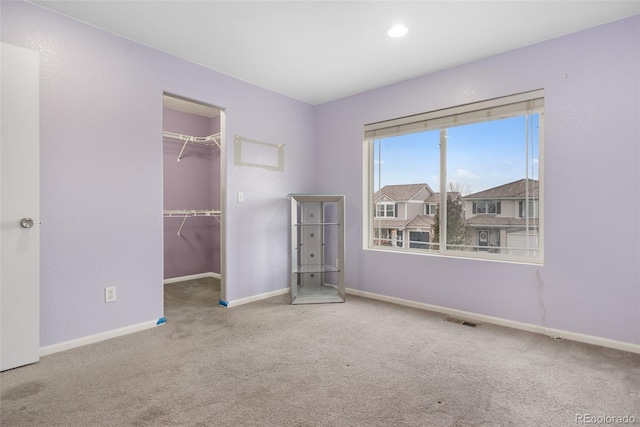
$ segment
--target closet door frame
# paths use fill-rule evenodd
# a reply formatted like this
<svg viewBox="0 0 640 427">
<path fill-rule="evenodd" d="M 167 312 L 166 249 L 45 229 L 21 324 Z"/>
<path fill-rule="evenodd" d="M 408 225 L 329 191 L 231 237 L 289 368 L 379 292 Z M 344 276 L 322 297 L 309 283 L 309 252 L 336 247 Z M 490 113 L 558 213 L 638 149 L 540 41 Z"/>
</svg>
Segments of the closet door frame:
<svg viewBox="0 0 640 427">
<path fill-rule="evenodd" d="M 202 105 L 219 111 L 220 136 L 219 159 L 219 197 L 220 215 L 219 219 L 220 233 L 220 296 L 219 305 L 226 307 L 228 302 L 227 299 L 227 284 L 226 277 L 227 265 L 226 250 L 227 224 L 226 220 L 227 168 L 227 143 L 226 120 L 226 112 L 225 108 L 206 102 L 202 102 L 195 99 L 186 97 L 167 91 L 162 91 L 163 98 L 168 97 L 183 101 L 189 103 Z M 167 105 L 163 101 L 163 108 Z"/>
<path fill-rule="evenodd" d="M 220 178 L 219 182 L 220 188 L 219 194 L 220 200 L 220 264 L 220 305 L 226 306 L 227 302 L 227 290 L 226 273 L 227 267 L 226 252 L 226 239 L 227 235 L 226 216 L 227 209 L 226 208 L 227 170 L 227 145 L 226 122 L 226 110 L 220 107 Z"/>
</svg>

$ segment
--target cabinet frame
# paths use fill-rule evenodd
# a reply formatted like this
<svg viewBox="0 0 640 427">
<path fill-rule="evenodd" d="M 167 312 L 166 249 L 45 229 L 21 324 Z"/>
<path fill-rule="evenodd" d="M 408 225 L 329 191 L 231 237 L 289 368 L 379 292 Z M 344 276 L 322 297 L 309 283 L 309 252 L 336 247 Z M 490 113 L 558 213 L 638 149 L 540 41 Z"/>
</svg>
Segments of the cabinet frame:
<svg viewBox="0 0 640 427">
<path fill-rule="evenodd" d="M 345 260 L 345 235 L 344 231 L 345 215 L 345 199 L 343 195 L 290 194 L 290 233 L 291 239 L 290 276 L 291 304 L 303 304 L 345 302 L 346 297 L 344 278 Z"/>
</svg>

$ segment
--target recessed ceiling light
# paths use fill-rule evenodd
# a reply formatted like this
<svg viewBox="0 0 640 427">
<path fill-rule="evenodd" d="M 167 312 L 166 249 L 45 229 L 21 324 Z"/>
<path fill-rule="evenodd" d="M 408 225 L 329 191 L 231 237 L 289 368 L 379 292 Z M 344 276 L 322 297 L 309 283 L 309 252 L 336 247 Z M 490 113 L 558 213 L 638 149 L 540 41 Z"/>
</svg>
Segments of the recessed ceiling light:
<svg viewBox="0 0 640 427">
<path fill-rule="evenodd" d="M 404 25 L 399 25 L 394 26 L 389 29 L 388 34 L 389 36 L 394 38 L 401 37 L 407 34 L 408 30 Z"/>
</svg>

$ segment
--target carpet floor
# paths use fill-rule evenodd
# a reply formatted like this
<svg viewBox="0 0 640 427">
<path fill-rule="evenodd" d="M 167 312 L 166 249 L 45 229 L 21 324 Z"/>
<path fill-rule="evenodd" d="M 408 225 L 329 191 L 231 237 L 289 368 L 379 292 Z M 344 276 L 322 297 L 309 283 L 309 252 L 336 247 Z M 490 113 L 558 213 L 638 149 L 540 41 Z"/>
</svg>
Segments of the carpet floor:
<svg viewBox="0 0 640 427">
<path fill-rule="evenodd" d="M 0 425 L 7 426 L 384 426 L 568 426 L 604 421 L 640 420 L 640 355 L 569 341 L 558 341 L 544 336 L 487 324 L 474 328 L 444 321 L 444 315 L 349 295 L 345 304 L 290 305 L 287 294 L 232 308 L 218 307 L 219 281 L 204 279 L 165 285 L 165 326 L 42 357 L 39 363 L 0 373 Z"/>
</svg>

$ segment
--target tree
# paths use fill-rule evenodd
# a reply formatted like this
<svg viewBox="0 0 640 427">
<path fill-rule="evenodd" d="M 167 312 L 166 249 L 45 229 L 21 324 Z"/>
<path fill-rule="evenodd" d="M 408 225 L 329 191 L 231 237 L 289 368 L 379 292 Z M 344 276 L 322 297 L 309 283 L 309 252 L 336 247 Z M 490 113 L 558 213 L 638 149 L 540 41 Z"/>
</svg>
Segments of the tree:
<svg viewBox="0 0 640 427">
<path fill-rule="evenodd" d="M 450 182 L 449 186 L 451 191 L 447 192 L 447 245 L 453 245 L 454 247 L 458 245 L 469 245 L 471 242 L 471 232 L 464 218 L 464 203 L 461 198 L 459 192 L 453 190 L 454 186 Z M 432 243 L 439 243 L 440 235 L 440 204 L 438 204 L 434 218 Z M 439 245 L 433 245 L 433 249 L 439 249 Z M 458 248 L 464 250 L 464 248 Z"/>
</svg>

